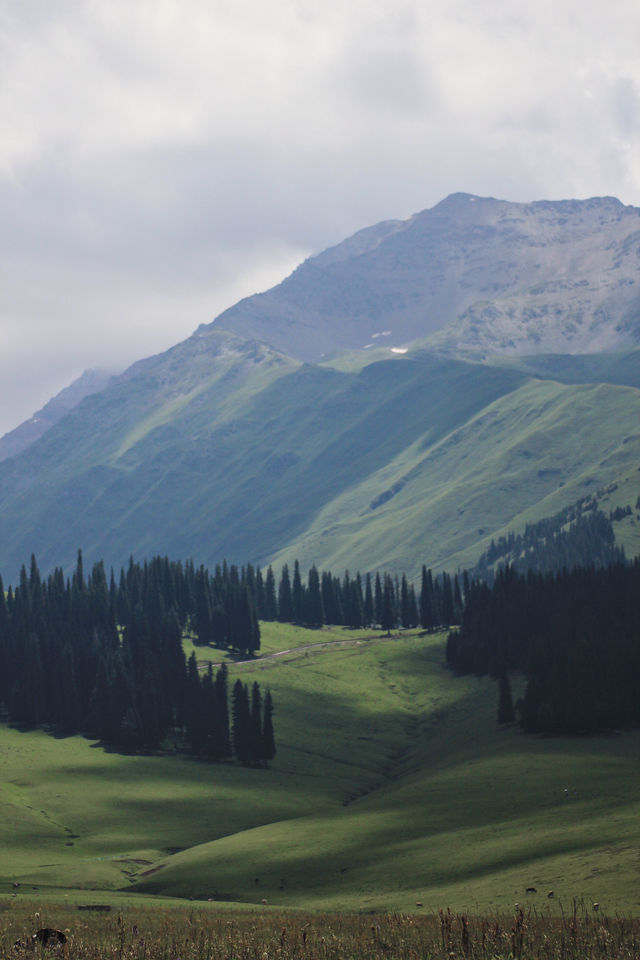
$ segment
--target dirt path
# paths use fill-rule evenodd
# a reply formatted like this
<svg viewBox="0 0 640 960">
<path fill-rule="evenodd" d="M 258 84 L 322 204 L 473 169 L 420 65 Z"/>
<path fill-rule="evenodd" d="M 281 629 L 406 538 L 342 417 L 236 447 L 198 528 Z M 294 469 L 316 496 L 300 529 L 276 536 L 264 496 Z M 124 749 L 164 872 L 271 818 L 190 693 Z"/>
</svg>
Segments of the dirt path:
<svg viewBox="0 0 640 960">
<path fill-rule="evenodd" d="M 233 661 L 235 665 L 257 664 L 291 654 L 298 655 L 310 650 L 331 647 L 352 647 L 373 641 L 384 642 L 389 642 L 397 639 L 404 634 L 396 633 L 389 636 L 377 634 L 373 634 L 365 637 L 326 641 L 320 641 L 291 648 L 241 661 Z M 198 667 L 206 667 L 210 661 L 199 661 Z M 221 662 L 212 662 L 212 666 L 221 666 Z"/>
</svg>

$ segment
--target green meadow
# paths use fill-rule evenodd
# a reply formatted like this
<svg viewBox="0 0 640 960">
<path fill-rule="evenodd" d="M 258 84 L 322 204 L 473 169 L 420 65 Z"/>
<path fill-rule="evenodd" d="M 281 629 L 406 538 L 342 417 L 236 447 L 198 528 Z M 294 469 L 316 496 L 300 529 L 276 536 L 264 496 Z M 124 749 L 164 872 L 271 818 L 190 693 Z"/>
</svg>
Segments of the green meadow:
<svg viewBox="0 0 640 960">
<path fill-rule="evenodd" d="M 230 677 L 272 689 L 278 753 L 269 770 L 208 763 L 177 755 L 170 744 L 161 756 L 121 756 L 79 737 L 59 739 L 43 731 L 24 732 L 0 726 L 3 777 L 0 786 L 0 891 L 15 901 L 121 904 L 184 899 L 235 907 L 334 912 L 409 911 L 433 914 L 441 907 L 481 914 L 514 910 L 514 903 L 555 914 L 577 901 L 610 912 L 639 913 L 638 852 L 640 845 L 640 733 L 624 733 L 610 738 L 544 739 L 525 737 L 517 728 L 499 729 L 496 723 L 497 688 L 491 679 L 453 676 L 444 667 L 444 635 L 425 636 L 414 630 L 391 638 L 369 631 L 309 631 L 287 625 L 264 624 L 262 657 L 246 664 L 230 664 Z"/>
</svg>

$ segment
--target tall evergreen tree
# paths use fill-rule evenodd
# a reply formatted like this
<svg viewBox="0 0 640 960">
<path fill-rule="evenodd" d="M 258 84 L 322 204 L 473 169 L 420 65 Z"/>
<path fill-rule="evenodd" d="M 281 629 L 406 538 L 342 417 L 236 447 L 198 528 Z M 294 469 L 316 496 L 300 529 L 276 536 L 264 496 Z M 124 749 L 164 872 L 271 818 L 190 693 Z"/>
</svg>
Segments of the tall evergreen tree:
<svg viewBox="0 0 640 960">
<path fill-rule="evenodd" d="M 271 565 L 267 569 L 265 581 L 264 602 L 264 620 L 269 621 L 275 621 L 278 617 L 278 610 L 275 585 L 275 579 Z"/>
<path fill-rule="evenodd" d="M 369 572 L 367 572 L 365 580 L 365 588 L 363 608 L 363 614 L 364 626 L 369 627 L 373 625 L 375 619 L 375 615 L 371 576 Z"/>
<path fill-rule="evenodd" d="M 375 622 L 381 625 L 383 616 L 383 591 L 379 572 L 376 572 L 375 582 L 374 597 Z"/>
<path fill-rule="evenodd" d="M 273 759 L 276 753 L 273 724 L 273 705 L 270 691 L 267 690 L 264 703 L 264 714 L 262 734 L 263 735 L 262 754 L 263 759 L 267 762 Z"/>
<path fill-rule="evenodd" d="M 323 626 L 324 618 L 319 574 L 314 564 L 309 571 L 308 576 L 308 584 L 306 594 L 306 612 L 304 618 L 305 623 L 310 627 L 317 628 Z"/>
<path fill-rule="evenodd" d="M 299 563 L 297 559 L 294 562 L 294 569 L 292 585 L 292 597 L 293 621 L 299 624 L 303 622 L 304 618 L 305 599 L 303 586 L 301 578 Z"/>
<path fill-rule="evenodd" d="M 392 628 L 395 627 L 397 620 L 395 594 L 392 577 L 385 573 L 382 600 L 382 607 L 380 623 L 381 628 L 386 631 L 389 636 Z"/>
<path fill-rule="evenodd" d="M 235 756 L 241 763 L 248 763 L 251 757 L 251 726 L 249 701 L 247 687 L 238 679 L 234 685 L 232 693 L 232 739 Z"/>
<path fill-rule="evenodd" d="M 282 568 L 280 581 L 278 591 L 278 622 L 292 622 L 294 617 L 292 594 L 288 565 L 285 563 Z"/>
</svg>

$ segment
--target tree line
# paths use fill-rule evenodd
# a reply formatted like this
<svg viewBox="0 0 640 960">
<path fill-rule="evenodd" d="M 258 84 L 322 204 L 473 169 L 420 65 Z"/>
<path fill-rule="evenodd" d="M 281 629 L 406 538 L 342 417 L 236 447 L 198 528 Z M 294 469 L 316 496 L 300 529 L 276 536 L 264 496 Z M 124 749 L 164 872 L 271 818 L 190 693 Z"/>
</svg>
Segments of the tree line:
<svg viewBox="0 0 640 960">
<path fill-rule="evenodd" d="M 255 656 L 260 648 L 259 620 L 291 622 L 314 628 L 329 624 L 360 628 L 376 626 L 386 630 L 459 623 L 463 595 L 457 578 L 444 573 L 435 577 L 424 567 L 419 593 L 404 575 L 346 573 L 341 577 L 312 567 L 303 579 L 297 560 L 291 573 L 284 563 L 277 582 L 271 565 L 264 575 L 260 567 L 219 564 L 212 570 L 158 556 L 141 564 L 130 559 L 128 566 L 108 576 L 101 560 L 86 575 L 81 550 L 70 578 L 59 568 L 42 578 L 34 556 L 28 570 L 23 565 L 17 585 L 5 591 L 0 577 L 0 711 L 12 722 L 33 726 L 49 725 L 66 734 L 81 732 L 126 751 L 155 750 L 168 736 L 191 753 L 217 761 L 235 757 L 243 763 L 268 762 L 275 754 L 272 699 L 269 691 L 263 696 L 257 683 L 249 692 L 238 680 L 229 698 L 226 666 L 200 674 L 195 654 L 186 659 L 182 642 L 186 633 L 197 644 L 229 650 L 238 658 Z"/>
<path fill-rule="evenodd" d="M 278 583 L 270 565 L 265 575 L 249 568 L 248 578 L 251 582 L 259 618 L 266 621 L 292 622 L 311 628 L 318 628 L 324 625 L 342 625 L 353 629 L 377 627 L 387 631 L 401 627 L 433 629 L 438 626 L 459 623 L 462 607 L 462 590 L 458 577 L 444 572 L 435 576 L 423 566 L 419 592 L 405 577 L 383 572 L 350 575 L 348 570 L 340 577 L 312 566 L 305 580 L 296 559 L 291 572 L 287 563 L 282 566 Z"/>
<path fill-rule="evenodd" d="M 545 734 L 585 734 L 640 725 L 640 642 L 640 558 L 629 564 L 616 563 L 604 569 L 593 566 L 544 574 L 520 574 L 510 566 L 498 570 L 492 586 L 475 578 L 468 587 L 460 628 L 449 633 L 446 650 L 447 663 L 459 673 L 489 674 L 500 679 L 499 719 L 504 723 L 513 718 L 508 673 L 518 671 L 526 676 L 525 696 L 515 705 L 519 720 L 525 732 Z"/>
<path fill-rule="evenodd" d="M 198 612 L 204 572 L 158 557 L 141 565 L 131 560 L 127 569 L 107 579 L 103 562 L 96 563 L 86 577 L 80 551 L 74 573 L 67 579 L 59 568 L 44 579 L 33 556 L 28 573 L 23 565 L 17 586 L 5 592 L 0 578 L 0 708 L 9 721 L 30 726 L 49 725 L 65 734 L 84 733 L 125 751 L 154 750 L 170 735 L 177 746 L 215 761 L 235 757 L 242 762 L 264 763 L 275 756 L 272 697 L 269 691 L 263 697 L 257 682 L 250 693 L 239 681 L 235 684 L 229 706 L 227 671 L 224 665 L 214 674 L 212 666 L 201 676 L 194 653 L 187 662 L 183 647 L 183 633 Z M 259 632 L 252 597 L 236 571 L 228 569 L 216 613 L 221 616 L 226 643 L 241 654 L 259 647 Z"/>
<path fill-rule="evenodd" d="M 523 573 L 529 570 L 540 572 L 559 572 L 565 569 L 592 565 L 603 567 L 625 562 L 624 550 L 616 545 L 612 521 L 617 521 L 631 512 L 630 507 L 612 512 L 608 517 L 597 508 L 595 497 L 588 497 L 564 509 L 555 515 L 532 524 L 527 524 L 523 532 L 518 534 L 511 532 L 491 541 L 488 550 L 481 555 L 472 575 L 491 583 L 498 568 L 508 565 Z"/>
</svg>

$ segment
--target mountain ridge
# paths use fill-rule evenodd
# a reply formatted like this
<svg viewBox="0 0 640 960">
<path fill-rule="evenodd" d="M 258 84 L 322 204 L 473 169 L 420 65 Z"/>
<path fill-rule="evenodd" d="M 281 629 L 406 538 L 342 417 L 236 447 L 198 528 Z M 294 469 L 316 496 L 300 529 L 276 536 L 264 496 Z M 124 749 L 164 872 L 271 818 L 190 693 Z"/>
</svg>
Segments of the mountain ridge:
<svg viewBox="0 0 640 960">
<path fill-rule="evenodd" d="M 539 282 L 542 254 L 553 276 L 598 247 L 602 275 L 586 260 L 590 272 L 555 293 L 595 298 L 588 311 L 590 317 L 616 292 L 612 278 L 637 270 L 640 212 L 611 198 L 518 205 L 458 193 L 406 221 L 386 221 L 360 232 L 302 265 L 277 288 L 241 302 L 166 352 L 138 361 L 103 390 L 85 398 L 24 451 L 0 463 L 0 571 L 10 579 L 34 551 L 42 568 L 73 565 L 77 549 L 115 566 L 159 552 L 206 563 L 282 561 L 395 569 L 416 577 L 421 564 L 472 565 L 496 533 L 558 511 L 586 489 L 625 477 L 625 489 L 632 493 L 640 417 L 640 349 L 618 343 L 616 330 L 634 303 L 636 279 L 621 285 L 624 313 L 574 325 L 589 337 L 612 336 L 619 352 L 579 353 L 547 349 L 542 335 L 534 353 L 500 352 L 490 321 L 480 314 L 474 322 L 485 338 L 482 351 L 460 343 L 461 319 L 424 335 L 423 304 L 475 297 L 499 283 L 504 308 L 519 256 Z M 372 345 L 310 363 L 298 347 L 310 329 L 309 352 L 316 352 L 340 331 L 360 336 L 364 315 Z M 400 349 L 395 319 L 412 306 L 422 334 Z M 549 308 L 544 316 L 551 328 L 575 321 Z M 272 328 L 273 310 L 289 303 L 291 314 Z M 562 242 L 548 247 L 549 218 Z M 496 418 L 490 431 L 480 427 L 492 408 Z M 352 323 L 344 318 L 354 303 L 361 311 Z M 566 233 L 561 220 L 572 214 L 575 226 Z M 345 299 L 344 278 L 357 265 Z M 375 329 L 367 305 L 373 303 L 378 311 Z M 584 449 L 568 455 L 578 436 Z M 544 327 L 538 311 L 529 322 Z M 290 343 L 278 348 L 287 327 Z"/>
<path fill-rule="evenodd" d="M 384 221 L 305 261 L 276 288 L 243 300 L 218 316 L 214 323 L 244 335 L 255 336 L 302 360 L 315 361 L 343 349 L 365 349 L 374 335 L 389 331 L 389 346 L 400 346 L 431 335 L 433 347 L 485 355 L 492 353 L 593 352 L 632 345 L 640 341 L 640 210 L 610 197 L 522 204 L 458 193 L 403 221 Z"/>
<path fill-rule="evenodd" d="M 0 461 L 19 454 L 39 438 L 87 396 L 99 392 L 104 389 L 115 375 L 113 372 L 94 368 L 83 371 L 79 377 L 53 397 L 39 410 L 34 413 L 31 417 L 0 437 Z"/>
</svg>

